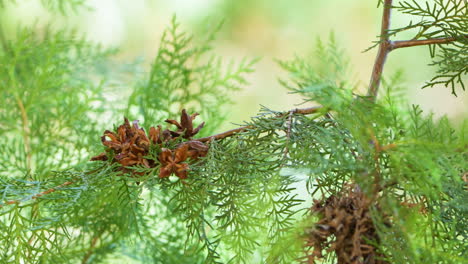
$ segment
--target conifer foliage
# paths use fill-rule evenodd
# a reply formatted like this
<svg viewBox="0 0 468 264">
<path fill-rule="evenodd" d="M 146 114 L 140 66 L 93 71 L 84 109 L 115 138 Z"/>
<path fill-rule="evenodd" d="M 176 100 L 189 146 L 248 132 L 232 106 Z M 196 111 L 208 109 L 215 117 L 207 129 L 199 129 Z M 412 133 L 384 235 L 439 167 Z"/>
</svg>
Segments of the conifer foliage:
<svg viewBox="0 0 468 264">
<path fill-rule="evenodd" d="M 435 120 L 415 105 L 408 107 L 401 98 L 402 80 L 400 72 L 382 79 L 385 58 L 396 49 L 427 44 L 439 72 L 425 86 L 446 85 L 455 94 L 464 87 L 467 69 L 467 6 L 465 0 L 403 1 L 379 0 L 383 12 L 382 29 L 376 45 L 379 50 L 366 97 L 353 93 L 360 84 L 353 77 L 349 61 L 333 36 L 328 43 L 319 42 L 313 58 L 299 57 L 279 63 L 291 78 L 280 81 L 283 86 L 318 106 L 282 111 L 262 108 L 259 114 L 243 125 L 225 132 L 218 131 L 230 106 L 229 94 L 246 84 L 245 75 L 253 70 L 254 60 L 226 64 L 211 51 L 211 43 L 219 26 L 202 38 L 194 38 L 181 31 L 175 17 L 162 37 L 159 50 L 146 76 L 135 83 L 125 109 L 113 109 L 105 95 L 112 66 L 108 63 L 115 51 L 105 50 L 78 37 L 67 30 L 49 30 L 39 33 L 33 28 L 20 28 L 16 35 L 7 37 L 0 28 L 0 263 L 196 263 L 369 263 L 464 263 L 468 261 L 468 207 L 468 152 L 467 123 L 455 126 L 445 117 Z M 41 1 L 52 12 L 66 13 L 83 7 L 85 1 Z M 389 23 L 392 10 L 411 15 L 416 22 L 394 30 Z M 419 32 L 411 40 L 392 40 L 401 32 L 415 29 Z M 120 125 L 106 131 L 101 117 L 109 114 Z M 0 0 L 0 10 L 15 3 Z M 300 196 L 299 187 L 306 189 L 306 199 Z"/>
</svg>

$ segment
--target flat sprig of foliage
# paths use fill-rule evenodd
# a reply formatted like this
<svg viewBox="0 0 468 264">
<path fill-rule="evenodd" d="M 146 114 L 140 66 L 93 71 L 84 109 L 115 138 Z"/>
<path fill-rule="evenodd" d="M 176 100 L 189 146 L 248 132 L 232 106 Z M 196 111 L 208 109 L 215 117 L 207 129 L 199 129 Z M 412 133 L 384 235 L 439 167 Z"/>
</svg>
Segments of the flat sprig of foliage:
<svg viewBox="0 0 468 264">
<path fill-rule="evenodd" d="M 93 70 L 99 62 L 107 59 L 112 52 L 88 43 L 74 34 L 62 31 L 54 32 L 47 31 L 42 35 L 33 33 L 31 28 L 25 28 L 18 31 L 17 35 L 12 40 L 4 40 L 5 45 L 0 54 L 1 63 L 0 68 L 0 94 L 2 98 L 2 104 L 0 108 L 0 144 L 4 147 L 0 154 L 0 175 L 18 176 L 30 173 L 30 177 L 40 180 L 46 179 L 49 172 L 65 168 L 88 159 L 89 154 L 95 151 L 94 137 L 98 131 L 89 117 L 93 114 L 103 112 L 103 107 L 89 107 L 97 102 L 105 102 L 101 85 L 91 80 L 95 77 Z"/>
</svg>

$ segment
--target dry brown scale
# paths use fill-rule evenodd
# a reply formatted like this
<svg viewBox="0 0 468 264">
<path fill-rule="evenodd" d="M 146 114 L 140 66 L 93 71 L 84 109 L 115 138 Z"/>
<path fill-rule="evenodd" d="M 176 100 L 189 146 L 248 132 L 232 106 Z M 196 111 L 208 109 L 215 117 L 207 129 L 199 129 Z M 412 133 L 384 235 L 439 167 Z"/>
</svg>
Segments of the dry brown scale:
<svg viewBox="0 0 468 264">
<path fill-rule="evenodd" d="M 173 131 L 168 129 L 162 130 L 161 126 L 151 127 L 147 136 L 143 128 L 139 128 L 138 121 L 134 121 L 131 125 L 127 118 L 124 118 L 124 123 L 118 127 L 116 133 L 106 130 L 101 138 L 102 144 L 106 147 L 106 151 L 90 159 L 93 161 L 106 161 L 110 159 L 112 163 L 118 163 L 122 165 L 120 170 L 126 172 L 131 172 L 133 176 L 142 174 L 129 169 L 128 167 L 137 166 L 142 166 L 148 168 L 154 168 L 159 166 L 159 178 L 165 178 L 173 174 L 182 179 L 187 178 L 187 172 L 189 169 L 189 159 L 194 160 L 207 155 L 209 147 L 205 144 L 196 140 L 191 140 L 193 136 L 197 134 L 204 125 L 204 122 L 194 129 L 193 122 L 198 113 L 188 115 L 185 109 L 183 109 L 180 123 L 175 120 L 165 120 L 165 122 L 176 126 L 177 130 Z M 147 158 L 151 145 L 158 145 L 161 151 L 158 156 L 157 160 Z M 168 147 L 172 141 L 180 137 L 189 140 L 176 145 L 172 150 Z"/>
<path fill-rule="evenodd" d="M 350 185 L 345 187 L 341 194 L 337 195 L 332 195 L 326 199 L 320 200 L 314 200 L 314 204 L 310 211 L 320 218 L 308 232 L 306 240 L 306 249 L 312 251 L 307 252 L 307 258 L 306 263 L 315 263 L 323 258 L 322 252 L 325 250 L 336 254 L 338 264 L 387 264 L 388 262 L 382 259 L 385 257 L 376 249 L 374 245 L 379 244 L 379 237 L 372 219 L 370 213 L 371 200 L 365 196 L 363 192 L 355 185 Z"/>
</svg>

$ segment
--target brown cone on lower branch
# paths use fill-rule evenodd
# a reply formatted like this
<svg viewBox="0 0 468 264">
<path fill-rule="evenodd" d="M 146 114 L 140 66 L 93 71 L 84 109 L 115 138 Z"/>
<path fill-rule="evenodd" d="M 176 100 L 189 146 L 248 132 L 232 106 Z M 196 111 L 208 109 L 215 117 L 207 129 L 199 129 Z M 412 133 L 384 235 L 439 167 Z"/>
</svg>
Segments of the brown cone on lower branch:
<svg viewBox="0 0 468 264">
<path fill-rule="evenodd" d="M 314 204 L 311 210 L 313 214 L 320 218 L 307 233 L 306 243 L 307 257 L 306 263 L 315 263 L 323 258 L 323 251 L 334 252 L 337 258 L 339 264 L 389 264 L 384 260 L 384 256 L 376 247 L 380 242 L 376 227 L 370 214 L 371 200 L 365 196 L 363 192 L 355 185 L 347 185 L 339 195 L 332 195 L 326 199 L 318 200 L 314 200 Z"/>
</svg>

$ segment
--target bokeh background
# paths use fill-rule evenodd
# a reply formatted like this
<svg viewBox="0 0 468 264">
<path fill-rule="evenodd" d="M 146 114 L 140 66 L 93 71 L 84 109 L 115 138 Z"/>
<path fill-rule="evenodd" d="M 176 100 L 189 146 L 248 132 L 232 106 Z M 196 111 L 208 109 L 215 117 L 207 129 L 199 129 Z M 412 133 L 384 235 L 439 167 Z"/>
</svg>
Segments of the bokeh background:
<svg viewBox="0 0 468 264">
<path fill-rule="evenodd" d="M 164 29 L 170 22 L 171 17 L 176 14 L 183 30 L 193 34 L 197 38 L 205 33 L 206 25 L 216 23 L 223 20 L 224 24 L 214 44 L 215 52 L 223 56 L 226 60 L 258 57 L 262 58 L 256 66 L 256 71 L 248 76 L 250 84 L 241 91 L 232 95 L 235 103 L 229 111 L 229 120 L 233 123 L 240 123 L 257 113 L 262 105 L 277 110 L 285 110 L 297 107 L 301 100 L 298 96 L 292 95 L 278 83 L 278 79 L 287 77 L 274 59 L 287 60 L 296 56 L 308 55 L 314 60 L 313 52 L 317 37 L 327 41 L 331 31 L 335 34 L 337 41 L 348 53 L 356 78 L 361 81 L 361 93 L 365 93 L 377 49 L 362 53 L 371 45 L 379 32 L 381 12 L 377 7 L 377 0 L 117 0 L 92 0 L 86 1 L 87 8 L 66 15 L 52 14 L 42 8 L 38 1 L 28 0 L 20 0 L 16 6 L 8 8 L 2 15 L 1 20 L 7 33 L 13 34 L 18 25 L 34 25 L 39 31 L 47 25 L 59 28 L 75 28 L 91 41 L 100 43 L 106 47 L 116 47 L 120 50 L 116 58 L 116 66 L 127 63 L 139 58 L 141 69 L 148 70 L 152 60 L 157 52 L 161 35 Z M 388 76 L 399 70 L 403 70 L 409 104 L 420 104 L 424 110 L 434 112 L 436 117 L 446 114 L 457 123 L 468 114 L 468 95 L 462 92 L 456 97 L 450 94 L 450 90 L 443 87 L 437 87 L 420 90 L 425 81 L 432 77 L 436 69 L 426 65 L 431 62 L 427 47 L 414 47 L 391 52 L 384 74 Z M 392 26 L 402 26 L 409 22 L 409 18 L 395 12 Z M 116 91 L 124 95 L 130 93 L 131 87 L 123 85 Z M 226 124 L 219 130 L 230 128 L 234 124 Z M 412 34 L 399 36 L 403 38 L 412 36 Z"/>
</svg>

